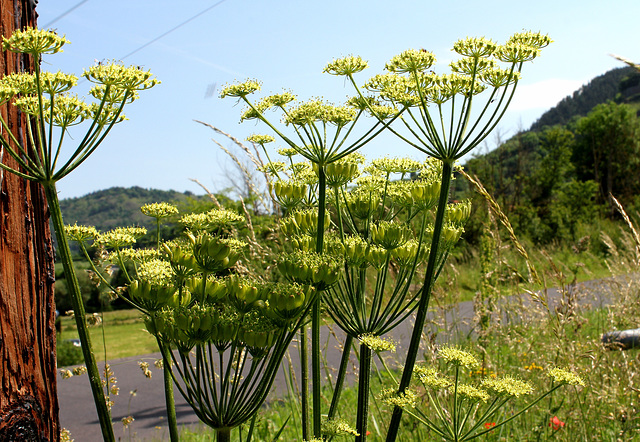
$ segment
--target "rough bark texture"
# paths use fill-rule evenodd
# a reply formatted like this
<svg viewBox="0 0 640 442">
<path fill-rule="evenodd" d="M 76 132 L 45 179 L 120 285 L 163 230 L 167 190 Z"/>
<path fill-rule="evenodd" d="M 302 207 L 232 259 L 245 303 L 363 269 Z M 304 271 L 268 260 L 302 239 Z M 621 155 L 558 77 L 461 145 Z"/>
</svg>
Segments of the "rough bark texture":
<svg viewBox="0 0 640 442">
<path fill-rule="evenodd" d="M 41 186 L 0 170 L 0 441 L 59 441 L 59 427 L 56 382 L 55 331 L 55 309 L 53 291 L 53 252 L 48 221 L 48 211 Z M 35 12 L 31 0 L 0 0 L 0 30 L 3 36 L 9 36 L 17 28 L 35 25 Z M 0 55 L 0 77 L 8 73 L 32 70 L 31 58 L 3 51 Z M 2 115 L 19 139 L 24 139 L 25 119 L 14 106 L 0 106 Z M 0 148 L 0 161 L 15 168 L 17 164 Z"/>
</svg>

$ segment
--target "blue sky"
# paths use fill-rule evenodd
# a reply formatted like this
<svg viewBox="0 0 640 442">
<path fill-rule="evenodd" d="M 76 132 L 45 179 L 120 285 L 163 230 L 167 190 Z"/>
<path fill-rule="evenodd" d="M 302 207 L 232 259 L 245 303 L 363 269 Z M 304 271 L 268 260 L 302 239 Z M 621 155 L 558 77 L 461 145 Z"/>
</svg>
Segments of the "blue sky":
<svg viewBox="0 0 640 442">
<path fill-rule="evenodd" d="M 302 100 L 320 96 L 338 104 L 353 93 L 343 79 L 321 73 L 325 65 L 335 58 L 352 54 L 362 56 L 371 66 L 358 77 L 361 83 L 382 70 L 386 61 L 407 48 L 426 48 L 439 58 L 434 70 L 444 73 L 454 55 L 450 49 L 457 39 L 468 36 L 483 36 L 501 42 L 515 32 L 530 30 L 548 33 L 554 41 L 535 62 L 527 64 L 512 106 L 498 128 L 503 139 L 531 125 L 541 114 L 594 77 L 622 64 L 608 55 L 614 53 L 640 62 L 640 41 L 636 18 L 640 16 L 640 3 L 636 0 L 599 1 L 543 0 L 528 2 L 499 0 L 375 1 L 324 0 L 320 2 L 296 1 L 221 0 L 181 2 L 158 0 L 40 0 L 37 8 L 39 26 L 54 28 L 72 42 L 61 53 L 45 58 L 43 68 L 79 74 L 98 60 L 123 59 L 126 64 L 140 65 L 154 73 L 163 83 L 147 92 L 125 110 L 127 117 L 84 165 L 59 183 L 60 198 L 75 197 L 114 186 L 135 186 L 202 193 L 200 187 L 189 179 L 197 179 L 214 192 L 229 187 L 233 165 L 211 138 L 216 134 L 192 120 L 205 121 L 243 140 L 250 134 L 269 132 L 253 122 L 239 124 L 242 106 L 218 98 L 219 89 L 226 83 L 253 77 L 263 83 L 263 93 L 276 93 L 285 89 L 293 91 Z M 382 137 L 361 151 L 370 158 L 386 155 L 420 158 L 420 154 L 391 137 Z M 193 17 L 189 22 L 150 44 L 155 39 Z M 229 148 L 233 145 L 219 135 L 216 139 Z M 487 149 L 494 146 L 495 136 L 487 138 Z M 206 94 L 214 84 L 217 88 L 214 97 Z M 89 87 L 86 82 L 78 86 L 80 94 Z"/>
</svg>

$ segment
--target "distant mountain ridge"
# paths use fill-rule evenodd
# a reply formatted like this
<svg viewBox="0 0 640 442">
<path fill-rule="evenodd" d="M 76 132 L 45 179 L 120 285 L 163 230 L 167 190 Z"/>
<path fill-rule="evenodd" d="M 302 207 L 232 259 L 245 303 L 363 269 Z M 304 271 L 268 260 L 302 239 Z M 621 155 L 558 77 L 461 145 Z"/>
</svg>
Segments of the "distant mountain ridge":
<svg viewBox="0 0 640 442">
<path fill-rule="evenodd" d="M 180 207 L 186 207 L 209 200 L 207 196 L 197 195 L 190 192 L 179 192 L 171 190 L 146 189 L 139 187 L 124 188 L 120 187 L 114 187 L 98 191 L 79 197 L 60 200 L 60 204 L 65 223 L 94 226 L 100 231 L 104 231 L 119 227 L 136 225 L 151 228 L 155 227 L 155 220 L 141 213 L 140 207 L 145 204 L 160 202 L 166 202 L 174 204 Z"/>
</svg>

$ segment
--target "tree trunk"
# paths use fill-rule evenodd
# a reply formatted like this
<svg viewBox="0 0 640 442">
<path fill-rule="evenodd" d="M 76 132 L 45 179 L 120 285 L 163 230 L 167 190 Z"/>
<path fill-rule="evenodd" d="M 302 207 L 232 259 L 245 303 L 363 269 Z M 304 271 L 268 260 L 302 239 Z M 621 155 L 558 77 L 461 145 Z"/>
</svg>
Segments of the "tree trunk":
<svg viewBox="0 0 640 442">
<path fill-rule="evenodd" d="M 59 426 L 56 383 L 55 312 L 53 289 L 54 275 L 53 254 L 46 202 L 41 186 L 0 170 L 0 427 L 0 441 L 59 441 Z M 3 36 L 10 36 L 15 29 L 35 25 L 36 17 L 33 0 L 0 0 L 0 30 Z M 33 70 L 31 57 L 4 51 L 0 55 L 0 75 L 16 72 Z M 15 107 L 9 104 L 0 108 L 3 117 L 19 140 L 25 139 L 26 116 L 20 114 Z M 0 160 L 14 168 L 19 167 L 8 154 L 4 155 L 0 146 Z"/>
</svg>

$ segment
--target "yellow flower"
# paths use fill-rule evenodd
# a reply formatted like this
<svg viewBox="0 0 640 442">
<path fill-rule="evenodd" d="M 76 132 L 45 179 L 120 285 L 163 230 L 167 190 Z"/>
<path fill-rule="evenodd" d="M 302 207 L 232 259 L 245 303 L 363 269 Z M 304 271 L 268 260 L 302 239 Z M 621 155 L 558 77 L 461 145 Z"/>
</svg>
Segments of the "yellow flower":
<svg viewBox="0 0 640 442">
<path fill-rule="evenodd" d="M 43 30 L 27 27 L 24 31 L 20 30 L 15 31 L 9 38 L 3 37 L 2 47 L 5 51 L 7 50 L 18 53 L 25 53 L 33 55 L 44 54 L 50 54 L 62 52 L 62 46 L 67 43 L 70 43 L 64 36 L 60 37 L 53 31 Z"/>
</svg>

